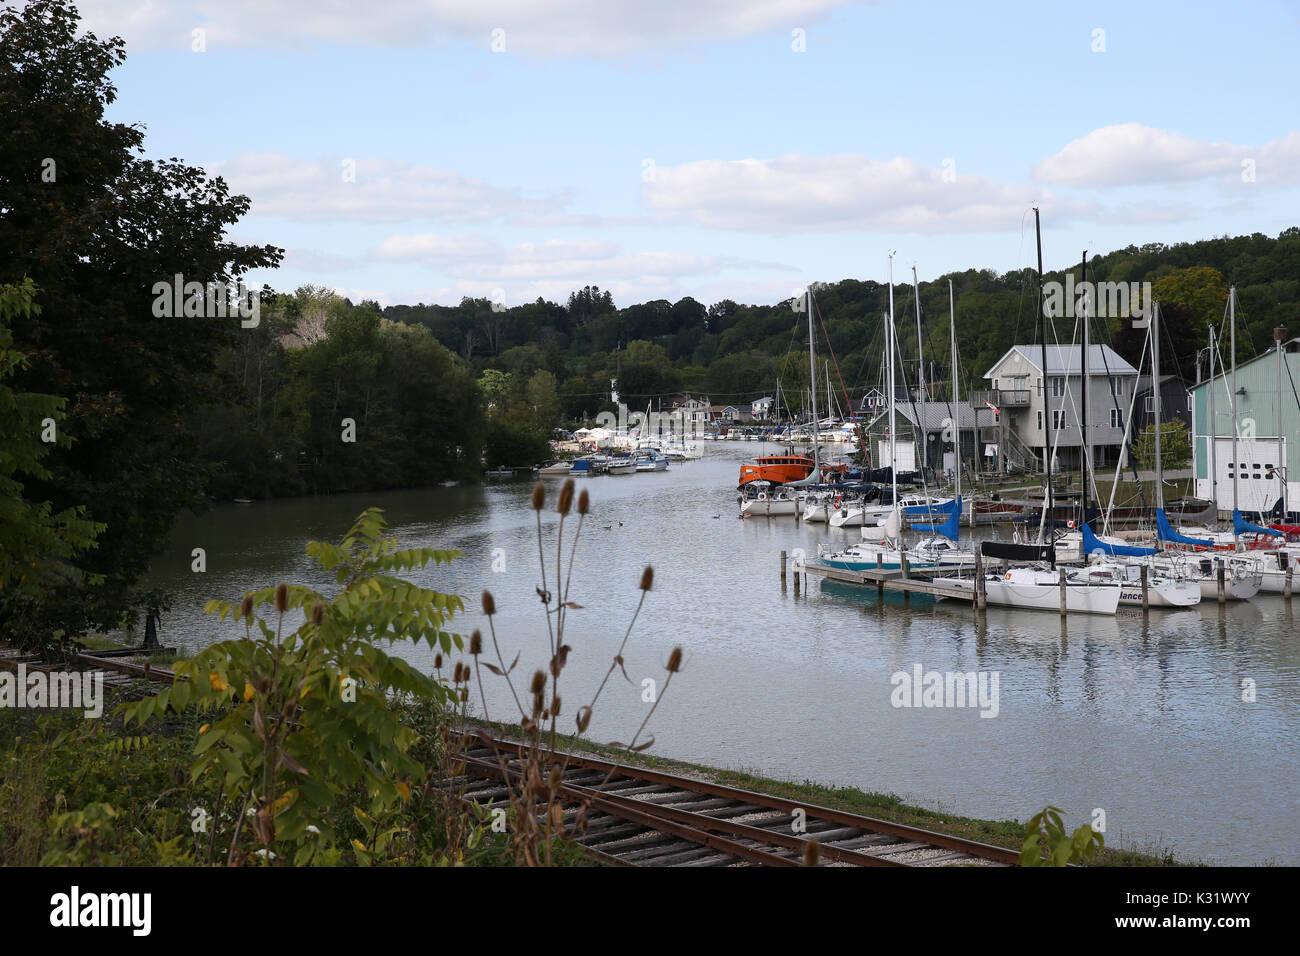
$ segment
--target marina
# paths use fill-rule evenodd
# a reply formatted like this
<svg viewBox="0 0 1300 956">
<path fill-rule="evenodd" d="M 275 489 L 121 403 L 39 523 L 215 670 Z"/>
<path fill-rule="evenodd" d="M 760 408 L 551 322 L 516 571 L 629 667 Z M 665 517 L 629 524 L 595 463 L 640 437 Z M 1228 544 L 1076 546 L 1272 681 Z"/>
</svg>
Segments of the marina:
<svg viewBox="0 0 1300 956">
<path fill-rule="evenodd" d="M 1300 648 L 1294 604 L 1275 594 L 1247 601 L 1150 610 L 1121 606 L 1114 615 L 1071 615 L 994 606 L 978 612 L 968 597 L 935 594 L 923 579 L 904 585 L 810 571 L 794 591 L 794 556 L 813 565 L 819 544 L 836 550 L 860 539 L 860 529 L 834 529 L 794 518 L 738 519 L 734 487 L 739 465 L 753 453 L 778 453 L 780 447 L 709 443 L 704 458 L 662 472 L 584 482 L 593 503 L 575 563 L 570 667 L 577 687 L 598 684 L 637 604 L 636 580 L 647 563 L 657 574 L 627 659 L 629 677 L 590 727 L 593 740 L 628 739 L 645 713 L 640 681 L 658 670 L 681 634 L 691 634 L 685 665 L 657 719 L 655 754 L 716 767 L 745 767 L 765 774 L 894 793 L 913 802 L 986 818 L 1036 812 L 1049 802 L 1079 816 L 1104 806 L 1112 823 L 1107 842 L 1166 848 L 1184 857 L 1220 863 L 1300 862 L 1300 844 L 1265 824 L 1298 800 L 1293 742 L 1300 733 Z M 428 586 L 473 597 L 485 585 L 497 596 L 497 626 L 510 656 L 522 649 L 521 667 L 537 665 L 545 654 L 530 637 L 538 627 L 535 514 L 527 507 L 532 480 L 226 506 L 179 524 L 151 581 L 178 594 L 160 637 L 185 652 L 236 632 L 201 612 L 204 600 L 238 594 L 248 580 L 303 580 L 302 545 L 310 538 L 326 538 L 368 504 L 382 506 L 404 545 L 459 548 L 462 558 L 416 577 Z M 921 722 L 890 704 L 890 676 L 919 664 L 942 671 L 1000 672 L 1001 711 L 994 721 L 963 710 L 931 709 Z M 509 691 L 488 683 L 487 704 L 494 715 L 510 707 Z M 190 552 L 197 541 L 209 549 L 208 573 L 192 574 Z M 414 665 L 428 669 L 432 659 L 425 648 L 404 650 Z M 997 540 L 1010 526 L 977 527 L 979 540 Z M 1233 814 L 1206 794 L 1233 792 Z M 838 729 L 830 745 L 810 749 L 829 725 Z M 1244 678 L 1253 681 L 1255 702 L 1241 701 Z M 786 587 L 778 575 L 781 551 L 787 555 Z M 554 529 L 555 514 L 542 512 L 544 533 Z M 1013 797 L 1003 784 L 1010 772 L 1019 780 Z M 467 613 L 464 628 L 483 626 L 479 615 Z"/>
</svg>

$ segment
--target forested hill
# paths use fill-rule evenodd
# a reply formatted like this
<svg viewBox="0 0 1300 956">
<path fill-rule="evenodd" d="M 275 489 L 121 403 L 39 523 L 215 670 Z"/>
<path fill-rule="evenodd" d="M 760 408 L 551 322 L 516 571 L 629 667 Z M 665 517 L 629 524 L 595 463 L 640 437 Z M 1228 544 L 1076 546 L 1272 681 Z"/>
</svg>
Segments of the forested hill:
<svg viewBox="0 0 1300 956">
<path fill-rule="evenodd" d="M 486 299 L 466 299 L 458 306 L 392 306 L 383 311 L 388 319 L 427 326 L 438 340 L 476 367 L 526 375 L 545 368 L 558 379 L 563 416 L 574 420 L 606 408 L 610 379 L 618 377 L 621 397 L 634 407 L 684 391 L 707 394 L 715 403 L 737 403 L 773 393 L 778 378 L 793 397 L 807 382 L 806 319 L 786 302 L 774 306 L 743 305 L 727 299 L 707 306 L 688 297 L 675 303 L 659 300 L 618 308 L 608 293 L 590 286 L 571 295 L 566 305 L 543 301 L 496 311 Z M 1259 234 L 1175 244 L 1132 246 L 1089 259 L 1089 278 L 1095 281 L 1152 283 L 1165 327 L 1163 359 L 1166 369 L 1194 381 L 1196 353 L 1206 345 L 1208 322 L 1222 320 L 1229 283 L 1238 287 L 1238 351 L 1243 358 L 1267 348 L 1276 324 L 1300 333 L 1300 228 L 1292 227 L 1275 239 Z M 982 375 L 1012 344 L 1038 341 L 1034 307 L 1035 276 L 1031 269 L 1007 273 L 973 269 L 921 283 L 922 324 L 927 367 L 932 376 L 948 379 L 948 279 L 953 282 L 963 388 L 983 386 Z M 879 381 L 887 291 L 883 283 L 848 279 L 819 286 L 815 301 L 845 384 L 854 395 Z M 900 349 L 915 376 L 916 337 L 915 308 L 910 285 L 900 284 L 894 290 Z M 1117 319 L 1097 320 L 1093 339 L 1108 342 L 1135 365 L 1140 357 L 1143 333 Z M 1069 343 L 1076 333 L 1072 319 L 1055 320 L 1056 341 Z M 1045 278 L 1064 282 L 1065 272 L 1051 272 Z M 830 358 L 822 336 L 818 353 Z"/>
</svg>

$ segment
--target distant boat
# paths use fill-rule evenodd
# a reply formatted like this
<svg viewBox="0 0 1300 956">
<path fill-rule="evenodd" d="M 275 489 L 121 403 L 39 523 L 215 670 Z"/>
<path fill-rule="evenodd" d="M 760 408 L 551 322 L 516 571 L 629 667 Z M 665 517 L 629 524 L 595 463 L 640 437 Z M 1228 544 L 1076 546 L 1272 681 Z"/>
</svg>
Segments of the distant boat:
<svg viewBox="0 0 1300 956">
<path fill-rule="evenodd" d="M 514 476 L 514 469 L 490 469 L 485 472 L 485 477 L 496 478 L 508 478 Z"/>
<path fill-rule="evenodd" d="M 246 498 L 240 497 L 235 499 L 234 497 L 233 502 L 237 504 L 251 504 L 253 500 Z"/>
<path fill-rule="evenodd" d="M 634 474 L 637 470 L 635 458 L 629 457 L 619 457 L 617 458 L 611 458 L 607 467 L 607 474 L 617 476 Z"/>
<path fill-rule="evenodd" d="M 669 459 L 656 449 L 642 448 L 637 450 L 635 458 L 635 470 L 639 472 L 655 472 L 667 470 L 669 463 Z"/>
<path fill-rule="evenodd" d="M 534 471 L 542 476 L 566 475 L 570 474 L 572 467 L 572 463 L 568 461 L 546 461 L 534 467 Z"/>
</svg>

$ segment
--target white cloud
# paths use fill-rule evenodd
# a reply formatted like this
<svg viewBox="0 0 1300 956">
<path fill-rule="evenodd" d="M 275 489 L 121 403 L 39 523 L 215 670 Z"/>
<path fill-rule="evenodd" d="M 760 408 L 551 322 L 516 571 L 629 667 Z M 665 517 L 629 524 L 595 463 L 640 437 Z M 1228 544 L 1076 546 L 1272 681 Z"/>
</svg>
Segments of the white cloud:
<svg viewBox="0 0 1300 956">
<path fill-rule="evenodd" d="M 190 49 L 192 28 L 204 28 L 208 50 L 258 45 L 297 46 L 319 43 L 397 47 L 451 39 L 480 43 L 488 52 L 494 30 L 504 30 L 505 51 L 540 56 L 609 56 L 700 41 L 748 36 L 767 30 L 788 31 L 815 23 L 835 8 L 862 0 L 656 0 L 547 0 L 385 0 L 381 3 L 340 0 L 192 0 L 82 0 L 85 26 L 102 36 L 118 34 L 128 41 L 128 51 L 146 48 Z"/>
<path fill-rule="evenodd" d="M 858 155 L 815 156 L 791 155 L 773 159 L 709 160 L 657 168 L 654 182 L 641 185 L 641 197 L 657 221 L 691 223 L 714 228 L 781 234 L 793 232 L 846 229 L 938 233 L 1001 230 L 1019 221 L 1028 207 L 1037 203 L 1059 221 L 1091 210 L 1088 205 L 1056 198 L 1039 187 L 1007 184 L 954 170 L 948 178 L 942 168 L 925 166 L 907 158 L 877 160 Z"/>
<path fill-rule="evenodd" d="M 483 222 L 511 215 L 554 211 L 570 202 L 567 194 L 531 197 L 520 190 L 502 188 L 449 171 L 393 160 L 342 157 L 331 162 L 309 160 L 278 153 L 248 154 L 207 166 L 208 173 L 224 177 L 234 192 L 249 195 L 252 201 L 251 213 L 300 220 L 394 221 L 422 218 L 451 222 Z M 354 181 L 345 180 L 346 163 L 354 163 Z"/>
<path fill-rule="evenodd" d="M 659 250 L 629 252 L 606 240 L 549 240 L 508 246 L 473 236 L 443 236 L 435 234 L 393 235 L 378 245 L 372 257 L 384 261 L 421 263 L 454 280 L 455 299 L 463 295 L 486 296 L 499 289 L 505 292 L 508 303 L 531 301 L 538 296 L 563 300 L 573 289 L 593 283 L 637 302 L 656 297 L 680 298 L 682 282 L 739 271 L 787 275 L 794 271 L 786 265 L 734 257 Z M 780 279 L 782 287 L 792 284 L 790 278 Z"/>
<path fill-rule="evenodd" d="M 1244 164 L 1252 164 L 1256 183 L 1270 185 L 1293 185 L 1300 181 L 1300 131 L 1292 131 L 1282 138 L 1254 147 L 1194 139 L 1181 133 L 1132 122 L 1099 128 L 1067 144 L 1061 151 L 1041 162 L 1033 171 L 1033 177 L 1041 182 L 1072 186 L 1174 185 L 1210 179 L 1242 181 Z"/>
</svg>

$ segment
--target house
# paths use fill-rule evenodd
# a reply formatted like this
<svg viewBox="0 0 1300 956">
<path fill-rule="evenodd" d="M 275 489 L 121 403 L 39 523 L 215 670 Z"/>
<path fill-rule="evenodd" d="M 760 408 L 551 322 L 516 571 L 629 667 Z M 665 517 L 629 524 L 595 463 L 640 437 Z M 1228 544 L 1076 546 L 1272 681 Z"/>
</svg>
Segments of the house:
<svg viewBox="0 0 1300 956">
<path fill-rule="evenodd" d="M 1300 338 L 1291 340 L 1237 366 L 1235 396 L 1231 387 L 1232 373 L 1228 370 L 1191 388 L 1192 445 L 1196 496 L 1217 501 L 1219 511 L 1230 512 L 1235 505 L 1247 513 L 1269 512 L 1278 507 L 1284 497 L 1285 523 L 1300 521 L 1300 407 L 1295 388 L 1300 385 Z M 1285 339 L 1285 330 L 1276 330 L 1275 334 Z"/>
<path fill-rule="evenodd" d="M 762 397 L 751 403 L 752 417 L 755 420 L 767 420 L 771 418 L 774 410 L 774 401 L 772 397 Z"/>
<path fill-rule="evenodd" d="M 1005 467 L 1046 467 L 1049 451 L 1053 456 L 1053 469 L 1079 469 L 1083 459 L 1083 351 L 1081 346 L 1046 345 L 1046 371 L 1043 367 L 1043 347 L 1039 345 L 1015 345 L 982 376 L 991 382 L 991 389 L 972 395 L 973 404 L 989 403 L 998 410 L 999 450 Z M 1115 463 L 1123 448 L 1124 418 L 1137 386 L 1138 371 L 1107 345 L 1092 344 L 1089 348 L 1087 366 L 1087 440 L 1092 452 L 1090 462 L 1093 467 Z"/>
<path fill-rule="evenodd" d="M 967 402 L 925 401 L 896 401 L 895 410 L 898 434 L 895 440 L 899 472 L 913 471 L 923 467 L 947 473 L 954 471 L 958 454 L 957 437 L 960 432 L 960 459 L 967 472 L 987 467 L 981 463 L 986 446 L 997 442 L 998 425 L 994 412 L 986 407 L 975 407 Z M 865 430 L 873 452 L 872 461 L 874 467 L 889 466 L 889 416 L 886 402 L 868 418 Z"/>
<path fill-rule="evenodd" d="M 702 433 L 703 426 L 710 420 L 709 416 L 710 404 L 708 398 L 693 398 L 689 396 L 681 396 L 671 405 L 671 412 L 681 414 L 684 428 L 687 433 L 692 434 Z"/>
<path fill-rule="evenodd" d="M 729 423 L 749 423 L 753 418 L 751 405 L 743 404 L 741 405 L 714 405 L 709 407 L 709 421 Z"/>
<path fill-rule="evenodd" d="M 1167 374 L 1160 377 L 1160 416 L 1165 423 L 1178 419 L 1190 428 L 1191 422 L 1191 406 L 1189 394 L 1178 375 Z M 1133 404 L 1131 437 L 1155 422 L 1155 405 L 1150 375 L 1140 375 L 1137 381 L 1136 399 Z"/>
</svg>

